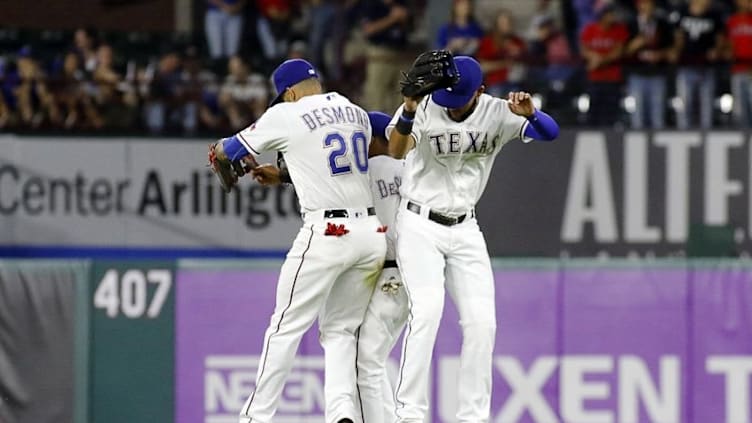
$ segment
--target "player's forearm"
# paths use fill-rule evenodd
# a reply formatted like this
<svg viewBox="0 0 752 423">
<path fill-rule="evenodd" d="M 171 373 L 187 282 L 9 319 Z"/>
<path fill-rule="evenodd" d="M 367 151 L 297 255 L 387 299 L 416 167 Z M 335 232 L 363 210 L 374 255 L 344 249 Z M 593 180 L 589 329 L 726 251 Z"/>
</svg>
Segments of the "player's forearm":
<svg viewBox="0 0 752 423">
<path fill-rule="evenodd" d="M 389 137 L 389 146 L 388 148 L 390 156 L 400 159 L 404 158 L 409 150 L 414 146 L 414 141 L 412 137 L 412 132 L 418 101 L 410 98 L 406 98 L 406 102 L 403 106 L 402 111 Z"/>
<path fill-rule="evenodd" d="M 395 130 L 393 130 L 389 138 L 389 142 L 388 151 L 390 156 L 397 159 L 402 159 L 406 156 L 407 152 L 411 149 L 413 141 L 411 135 L 404 135 L 399 133 Z"/>
<path fill-rule="evenodd" d="M 559 133 L 559 125 L 550 115 L 540 110 L 536 110 L 533 115 L 527 118 L 528 123 L 523 136 L 539 141 L 552 141 L 558 137 Z"/>
</svg>

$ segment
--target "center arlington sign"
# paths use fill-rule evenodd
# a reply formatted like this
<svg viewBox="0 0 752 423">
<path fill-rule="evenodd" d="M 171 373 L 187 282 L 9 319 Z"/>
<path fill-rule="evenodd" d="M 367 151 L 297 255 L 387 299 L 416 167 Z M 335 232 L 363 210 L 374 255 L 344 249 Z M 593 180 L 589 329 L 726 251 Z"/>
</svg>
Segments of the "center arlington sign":
<svg viewBox="0 0 752 423">
<path fill-rule="evenodd" d="M 262 187 L 249 180 L 228 195 L 224 194 L 214 176 L 206 165 L 206 142 L 177 140 L 71 139 L 0 137 L 0 145 L 14 153 L 0 160 L 0 223 L 14 229 L 0 234 L 0 243 L 10 245 L 81 247 L 92 246 L 125 247 L 220 248 L 277 250 L 288 248 L 301 223 L 297 198 L 291 186 Z"/>
<path fill-rule="evenodd" d="M 752 253 L 752 151 L 749 136 L 741 132 L 663 132 L 565 131 L 555 143 L 508 143 L 498 156 L 485 193 L 476 210 L 492 256 L 684 256 L 692 225 L 726 228 L 736 255 Z M 286 251 L 301 223 L 295 190 L 290 186 L 262 187 L 246 177 L 230 195 L 225 195 L 204 163 L 207 140 L 144 139 L 50 138 L 0 136 L 0 147 L 9 154 L 0 159 L 0 224 L 12 229 L 0 233 L 0 246 L 124 247 L 209 248 Z M 397 190 L 399 182 L 379 187 L 384 191 Z M 273 157 L 262 157 L 262 162 L 274 162 Z"/>
<path fill-rule="evenodd" d="M 249 229 L 264 228 L 270 225 L 272 216 L 285 217 L 298 214 L 298 205 L 292 191 L 283 186 L 268 188 L 257 185 L 248 185 L 225 196 L 216 182 L 215 177 L 211 171 L 193 171 L 183 180 L 167 180 L 159 169 L 147 169 L 143 183 L 137 187 L 130 178 L 116 180 L 101 178 L 90 180 L 80 171 L 72 178 L 46 178 L 38 176 L 24 176 L 19 168 L 11 164 L 0 166 L 0 182 L 5 181 L 10 187 L 17 187 L 16 194 L 9 194 L 0 204 L 0 214 L 9 216 L 18 215 L 32 216 L 47 215 L 77 215 L 83 217 L 110 217 L 131 214 L 148 217 L 216 216 L 240 218 Z M 135 196 L 137 200 L 132 208 L 130 200 Z"/>
</svg>

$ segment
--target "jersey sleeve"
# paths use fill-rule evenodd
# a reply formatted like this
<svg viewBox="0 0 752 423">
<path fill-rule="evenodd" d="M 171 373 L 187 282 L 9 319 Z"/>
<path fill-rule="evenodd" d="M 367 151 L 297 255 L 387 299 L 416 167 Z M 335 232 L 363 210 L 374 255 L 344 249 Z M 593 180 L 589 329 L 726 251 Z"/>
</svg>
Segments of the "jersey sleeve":
<svg viewBox="0 0 752 423">
<path fill-rule="evenodd" d="M 425 110 L 427 103 L 425 102 L 429 101 L 427 95 L 418 106 L 414 120 L 413 127 L 411 134 L 417 146 L 420 141 L 420 135 L 426 119 Z M 402 104 L 395 113 L 385 130 L 385 134 L 388 139 L 395 127 L 398 120 L 402 113 L 404 108 L 404 104 Z"/>
<path fill-rule="evenodd" d="M 499 135 L 501 142 L 501 146 L 515 139 L 520 139 L 526 143 L 531 142 L 532 138 L 523 136 L 528 123 L 527 119 L 525 117 L 512 113 L 509 109 L 508 101 L 500 98 L 498 101 L 498 113 L 502 118 L 502 123 L 499 129 Z"/>
<path fill-rule="evenodd" d="M 272 107 L 265 112 L 256 122 L 238 133 L 237 137 L 246 149 L 253 155 L 258 155 L 266 151 L 272 151 L 285 152 L 287 148 L 289 140 L 289 130 L 283 108 L 279 107 Z"/>
</svg>

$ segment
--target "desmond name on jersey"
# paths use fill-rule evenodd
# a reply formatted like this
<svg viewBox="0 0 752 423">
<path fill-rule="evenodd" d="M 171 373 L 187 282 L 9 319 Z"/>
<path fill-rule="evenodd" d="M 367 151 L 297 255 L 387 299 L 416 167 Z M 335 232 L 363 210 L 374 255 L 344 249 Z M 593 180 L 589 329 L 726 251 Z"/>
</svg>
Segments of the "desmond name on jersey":
<svg viewBox="0 0 752 423">
<path fill-rule="evenodd" d="M 498 135 L 489 140 L 488 133 L 479 131 L 465 131 L 461 132 L 450 132 L 431 134 L 428 135 L 432 148 L 437 155 L 462 154 L 468 154 L 487 155 L 491 154 L 496 150 L 500 136 Z"/>
<path fill-rule="evenodd" d="M 328 125 L 347 123 L 354 123 L 359 125 L 366 129 L 369 128 L 369 118 L 367 113 L 360 109 L 346 106 L 344 107 L 323 107 L 311 110 L 300 117 L 311 132 L 321 127 Z"/>
<path fill-rule="evenodd" d="M 377 179 L 375 182 L 377 188 L 381 199 L 384 199 L 390 196 L 395 195 L 399 195 L 399 188 L 401 184 L 401 177 L 395 175 L 393 181 L 386 180 L 382 179 Z"/>
</svg>

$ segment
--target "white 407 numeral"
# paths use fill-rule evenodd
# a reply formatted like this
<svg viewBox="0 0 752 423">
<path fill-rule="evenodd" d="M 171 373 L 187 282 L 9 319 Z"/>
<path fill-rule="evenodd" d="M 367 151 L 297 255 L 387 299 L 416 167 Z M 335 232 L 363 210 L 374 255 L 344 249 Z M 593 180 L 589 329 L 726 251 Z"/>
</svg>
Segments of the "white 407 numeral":
<svg viewBox="0 0 752 423">
<path fill-rule="evenodd" d="M 171 286 L 171 271 L 164 269 L 156 269 L 147 271 L 145 276 L 143 271 L 136 269 L 127 270 L 120 278 L 118 271 L 114 269 L 109 269 L 105 273 L 94 294 L 94 306 L 101 309 L 105 309 L 107 316 L 113 318 L 118 315 L 119 309 L 128 318 L 141 318 L 145 311 L 148 318 L 153 318 L 159 316 L 163 305 L 169 293 Z M 147 283 L 152 283 L 157 285 L 152 302 L 147 306 Z"/>
</svg>

